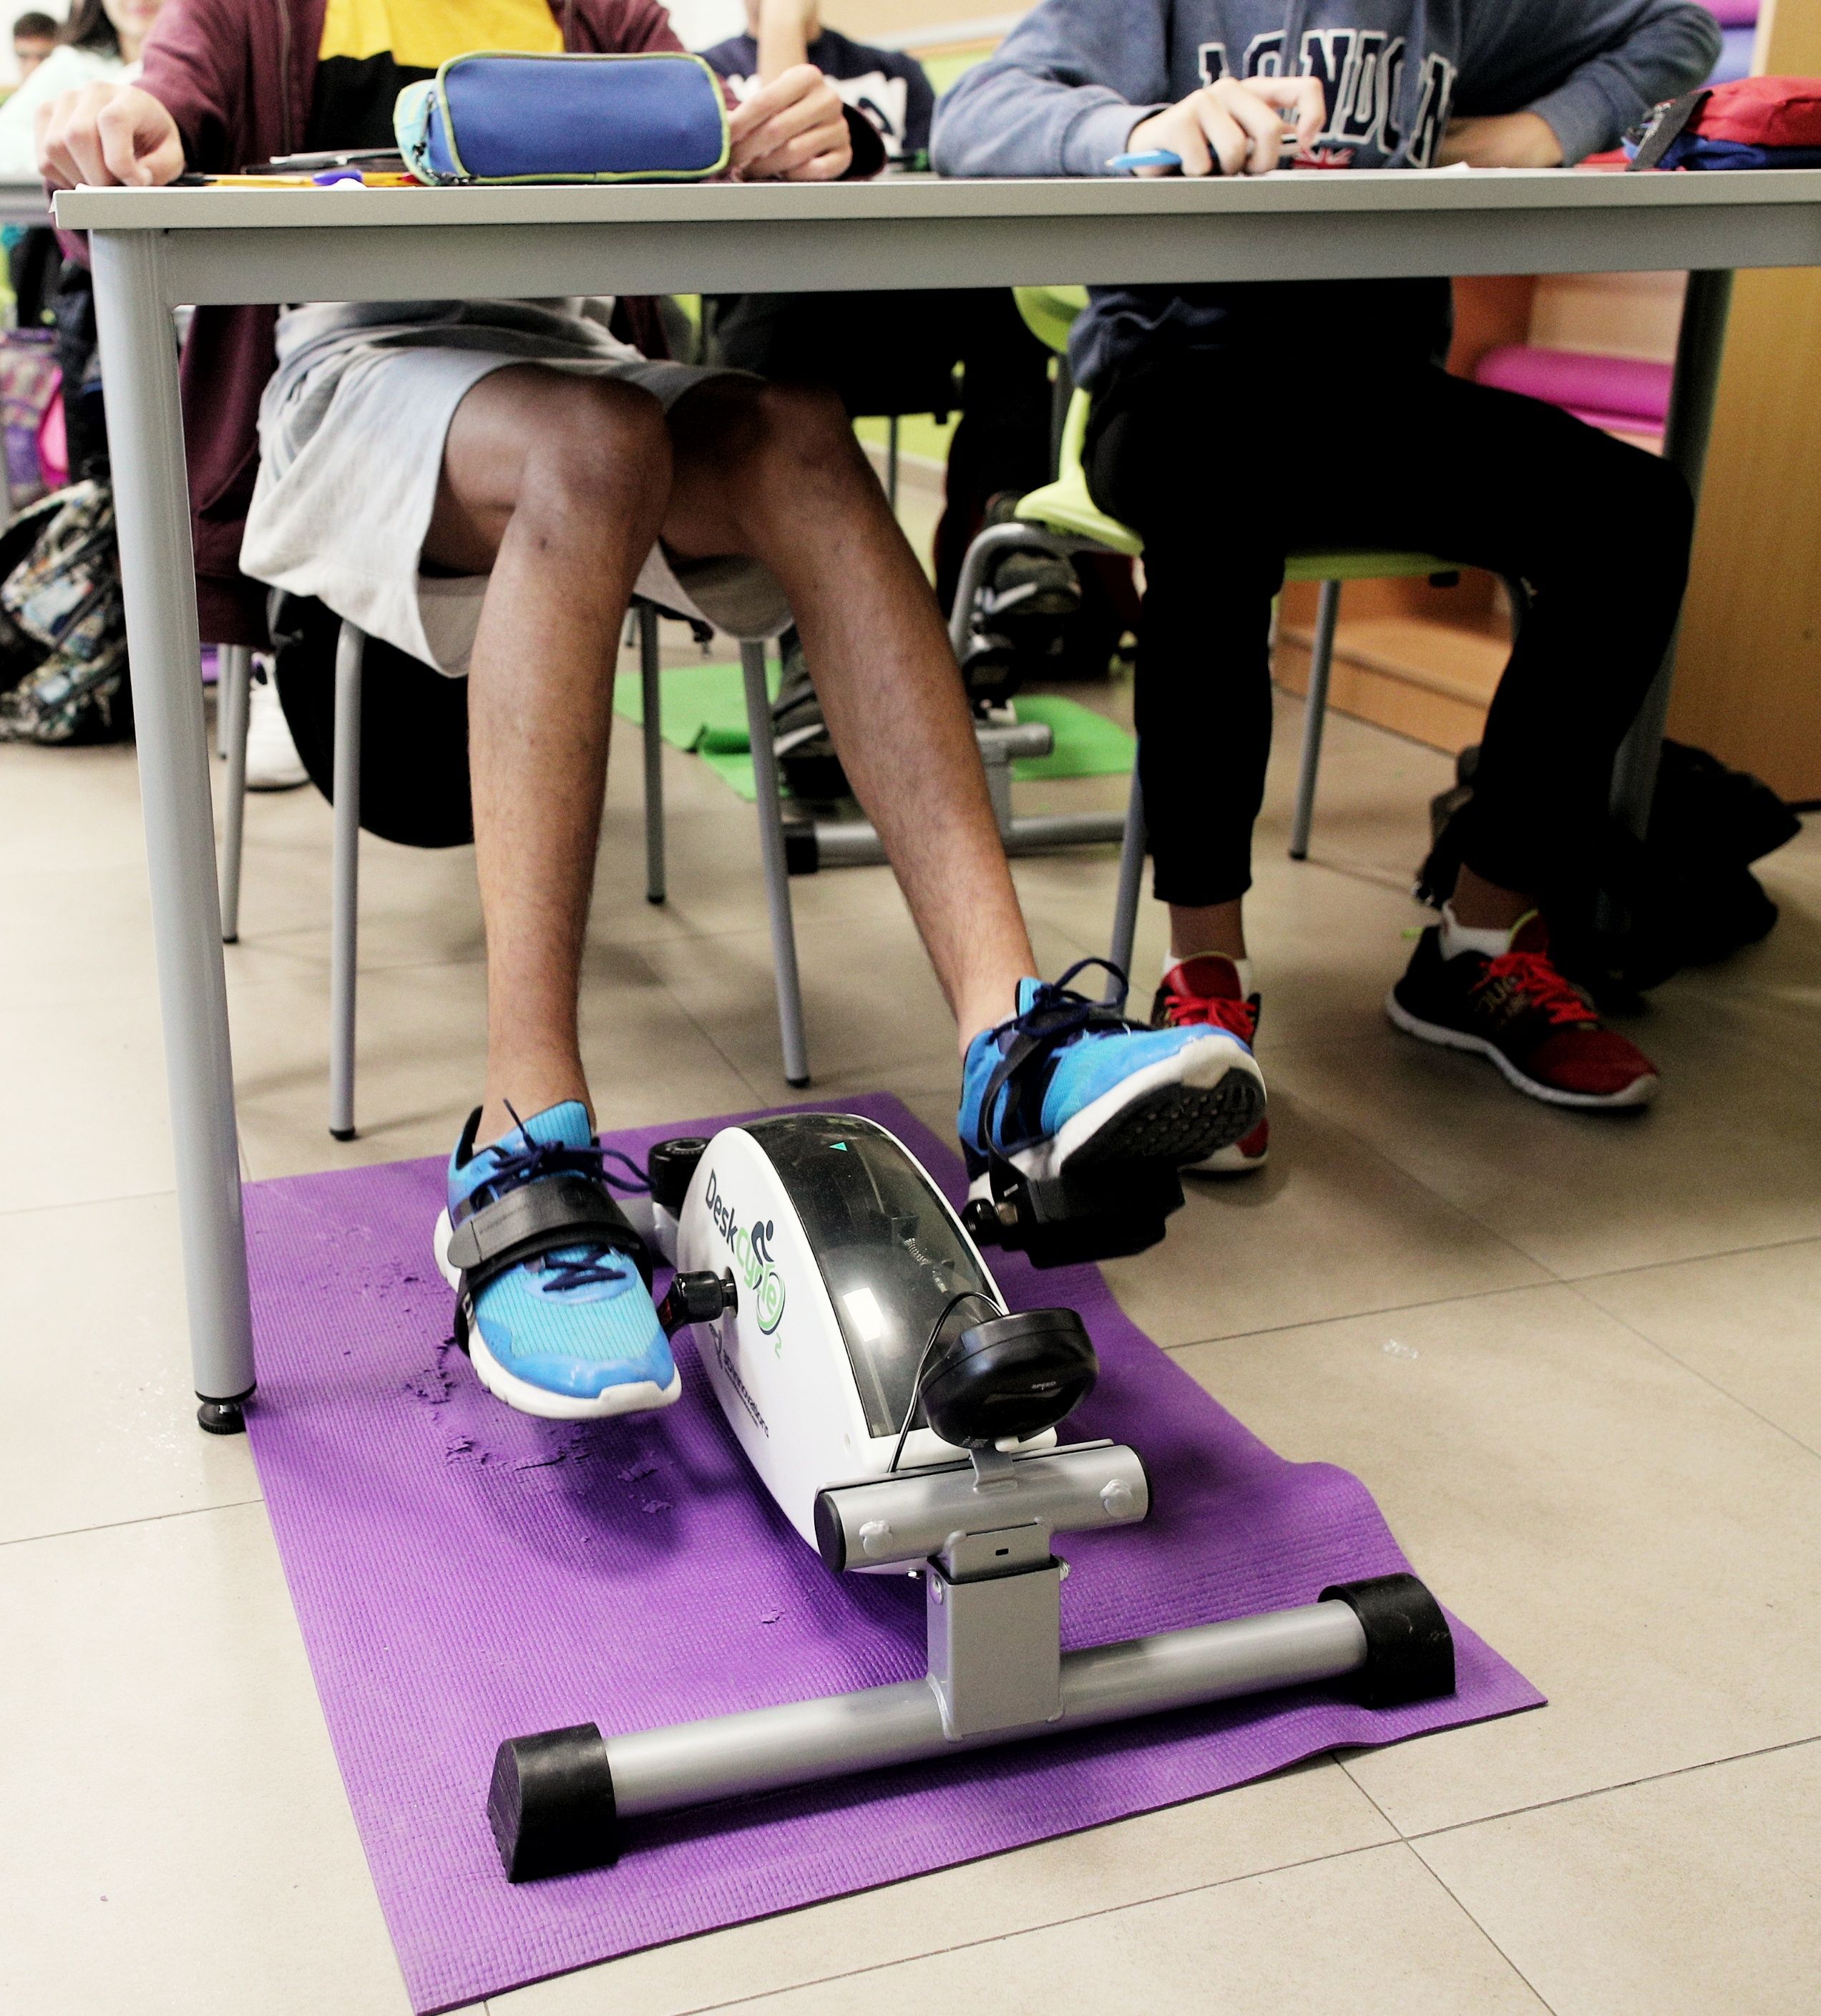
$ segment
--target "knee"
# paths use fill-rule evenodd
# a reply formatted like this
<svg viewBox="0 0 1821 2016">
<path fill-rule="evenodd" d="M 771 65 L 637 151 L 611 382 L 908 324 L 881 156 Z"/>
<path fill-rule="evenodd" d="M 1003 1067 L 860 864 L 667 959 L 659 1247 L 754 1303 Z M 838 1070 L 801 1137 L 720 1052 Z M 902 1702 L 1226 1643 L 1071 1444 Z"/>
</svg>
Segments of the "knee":
<svg viewBox="0 0 1821 2016">
<path fill-rule="evenodd" d="M 784 477 L 823 485 L 866 467 L 842 402 L 834 392 L 821 387 L 765 383 L 753 386 L 743 398 L 729 430 L 731 456 L 760 477 Z"/>
<path fill-rule="evenodd" d="M 664 412 L 660 401 L 641 387 L 612 379 L 572 378 L 562 380 L 527 418 L 531 436 L 516 509 L 579 529 L 661 513 L 671 488 L 671 451 Z"/>
<path fill-rule="evenodd" d="M 1646 536 L 1679 574 L 1685 571 L 1693 532 L 1694 504 L 1690 486 L 1681 470 L 1661 456 L 1645 455 L 1638 489 L 1636 521 Z"/>
<path fill-rule="evenodd" d="M 1629 445 L 1613 442 L 1602 480 L 1582 495 L 1578 508 L 1564 512 L 1555 557 L 1557 571 L 1601 581 L 1677 592 L 1686 576 L 1693 527 L 1694 506 L 1689 484 L 1679 469 L 1661 457 Z"/>
</svg>

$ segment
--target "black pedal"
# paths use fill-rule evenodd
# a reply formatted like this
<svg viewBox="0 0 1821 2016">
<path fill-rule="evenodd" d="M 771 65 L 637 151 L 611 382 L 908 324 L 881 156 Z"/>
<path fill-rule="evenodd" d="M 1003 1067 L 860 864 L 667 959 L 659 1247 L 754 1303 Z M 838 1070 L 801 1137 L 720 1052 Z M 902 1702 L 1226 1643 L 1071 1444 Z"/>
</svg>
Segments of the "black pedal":
<svg viewBox="0 0 1821 2016">
<path fill-rule="evenodd" d="M 1146 1250 L 1164 1238 L 1167 1217 L 1183 1205 L 1184 1193 L 1175 1168 L 1153 1164 L 1085 1172 L 1045 1182 L 1031 1182 L 1008 1163 L 995 1161 L 991 1172 L 993 1200 L 972 1200 L 963 1214 L 964 1225 L 977 1244 L 1024 1253 L 1036 1267 L 1046 1268 L 1124 1257 Z"/>
</svg>

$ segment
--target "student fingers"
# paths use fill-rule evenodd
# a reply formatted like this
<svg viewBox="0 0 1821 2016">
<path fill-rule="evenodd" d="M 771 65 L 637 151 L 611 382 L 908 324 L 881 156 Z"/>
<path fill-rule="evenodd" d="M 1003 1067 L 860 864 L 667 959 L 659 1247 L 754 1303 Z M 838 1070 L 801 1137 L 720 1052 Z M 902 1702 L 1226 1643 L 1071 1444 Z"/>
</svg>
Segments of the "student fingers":
<svg viewBox="0 0 1821 2016">
<path fill-rule="evenodd" d="M 95 133 L 106 174 L 101 178 L 128 185 L 148 185 L 153 180 L 150 163 L 140 153 L 142 139 L 149 140 L 131 103 L 117 98 L 102 107 L 95 117 Z"/>
<path fill-rule="evenodd" d="M 1202 128 L 1197 100 L 1192 99 L 1172 108 L 1154 121 L 1146 122 L 1128 143 L 1136 151 L 1145 151 L 1154 146 L 1179 155 L 1181 175 L 1190 178 L 1204 177 L 1218 171 L 1217 160 Z M 1164 168 L 1139 169 L 1140 175 L 1156 176 L 1168 172 Z"/>
<path fill-rule="evenodd" d="M 790 171 L 788 178 L 797 182 L 830 182 L 842 178 L 852 162 L 852 146 L 844 130 L 840 145 L 804 162 L 803 165 Z"/>
<path fill-rule="evenodd" d="M 1211 93 L 1203 92 L 1195 106 L 1199 134 L 1212 160 L 1212 172 L 1224 175 L 1235 175 L 1245 172 L 1251 155 L 1252 141 L 1249 131 Z M 1192 172 L 1185 156 L 1184 173 Z"/>
<path fill-rule="evenodd" d="M 49 187 L 59 189 L 73 186 L 75 178 L 74 166 L 64 146 L 63 123 L 61 102 L 54 101 L 39 106 L 34 117 L 34 140 L 38 171 Z"/>
<path fill-rule="evenodd" d="M 41 172 L 53 186 L 68 189 L 81 184 L 102 185 L 113 179 L 106 171 L 101 143 L 96 128 L 93 88 L 90 87 L 63 96 L 41 111 L 40 163 Z"/>
<path fill-rule="evenodd" d="M 1235 79 L 1223 79 L 1203 95 L 1227 119 L 1228 129 L 1218 131 L 1206 111 L 1201 122 L 1220 156 L 1223 174 L 1266 174 L 1277 168 L 1284 125 L 1281 112 L 1258 92 Z"/>
<path fill-rule="evenodd" d="M 749 171 L 801 134 L 817 127 L 820 117 L 815 105 L 801 100 L 772 112 L 768 116 L 742 121 L 737 113 L 730 124 L 732 165 L 738 171 Z M 760 103 L 757 97 L 740 109 L 741 113 L 750 112 Z"/>
<path fill-rule="evenodd" d="M 758 133 L 776 119 L 797 122 L 790 130 L 800 130 L 801 123 L 812 122 L 818 106 L 827 100 L 838 100 L 832 86 L 813 65 L 801 64 L 786 70 L 737 106 L 730 116 L 729 126 L 736 148 L 743 139 Z"/>
<path fill-rule="evenodd" d="M 1286 78 L 1259 77 L 1247 80 L 1247 88 L 1276 109 L 1287 124 L 1293 124 L 1299 145 L 1307 148 L 1318 138 L 1326 121 L 1326 102 L 1321 80 L 1312 75 Z"/>
<path fill-rule="evenodd" d="M 735 135 L 731 159 L 734 171 L 750 179 L 786 173 L 788 166 L 826 150 L 835 143 L 837 134 L 845 139 L 847 121 L 839 99 L 830 87 L 789 105 L 760 124 Z M 815 142 L 805 151 L 798 143 L 807 141 Z"/>
<path fill-rule="evenodd" d="M 844 172 L 851 159 L 851 146 L 844 117 L 837 124 L 820 125 L 794 136 L 774 148 L 740 164 L 739 171 L 743 179 L 832 179 Z M 831 160 L 839 158 L 832 174 L 807 175 L 804 171 L 812 162 Z"/>
</svg>

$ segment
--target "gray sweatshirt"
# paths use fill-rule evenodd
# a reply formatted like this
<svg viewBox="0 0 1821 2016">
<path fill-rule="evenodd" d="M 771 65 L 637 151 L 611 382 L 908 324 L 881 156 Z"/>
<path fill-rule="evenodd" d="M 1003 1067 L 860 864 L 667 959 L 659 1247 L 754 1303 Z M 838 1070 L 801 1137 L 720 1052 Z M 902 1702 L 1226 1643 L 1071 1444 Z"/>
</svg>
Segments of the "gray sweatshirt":
<svg viewBox="0 0 1821 2016">
<path fill-rule="evenodd" d="M 933 164 L 944 175 L 969 176 L 1103 175 L 1138 122 L 1222 76 L 1280 75 L 1287 45 L 1298 52 L 1291 69 L 1323 80 L 1329 116 L 1315 151 L 1334 166 L 1429 166 L 1449 119 L 1530 110 L 1552 126 L 1569 162 L 1610 146 L 1654 104 L 1704 81 L 1720 53 L 1720 28 L 1697 0 L 1042 0 L 988 60 L 965 74 L 939 103 L 932 139 Z M 1446 344 L 1446 283 L 1416 282 L 1096 290 L 1075 331 L 1071 356 L 1078 383 L 1097 387 L 1114 369 L 1189 347 L 1290 359 L 1316 348 L 1330 359 L 1341 345 L 1375 359 L 1420 358 Z"/>
</svg>

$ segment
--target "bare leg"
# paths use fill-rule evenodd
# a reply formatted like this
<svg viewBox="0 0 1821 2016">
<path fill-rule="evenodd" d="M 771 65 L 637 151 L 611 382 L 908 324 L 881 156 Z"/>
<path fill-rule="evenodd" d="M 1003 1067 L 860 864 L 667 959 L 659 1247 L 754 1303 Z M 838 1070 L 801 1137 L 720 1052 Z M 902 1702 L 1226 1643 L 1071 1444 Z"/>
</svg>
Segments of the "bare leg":
<svg viewBox="0 0 1821 2016">
<path fill-rule="evenodd" d="M 788 594 L 834 742 L 855 792 L 876 827 L 957 1021 L 960 1045 L 1013 1012 L 1017 981 L 1036 968 L 993 819 L 963 693 L 934 596 L 858 447 L 837 401 L 817 392 L 729 379 L 704 384 L 680 401 L 670 414 L 675 479 L 664 529 L 667 545 L 686 557 L 745 553 L 768 564 Z"/>
<path fill-rule="evenodd" d="M 1465 928 L 1510 930 L 1523 916 L 1537 907 L 1535 898 L 1492 884 L 1464 864 L 1459 869 L 1450 903 L 1457 922 Z"/>
<path fill-rule="evenodd" d="M 1243 916 L 1243 900 L 1236 898 L 1220 904 L 1204 906 L 1170 905 L 1170 945 L 1172 956 L 1179 960 L 1203 953 L 1219 953 L 1236 959 L 1247 956 Z"/>
<path fill-rule="evenodd" d="M 569 1098 L 588 1101 L 576 1029 L 579 973 L 603 803 L 618 637 L 632 589 L 662 520 L 671 487 L 670 441 L 658 402 L 638 387 L 522 367 L 497 373 L 477 385 L 458 409 L 446 445 L 442 486 L 424 553 L 432 563 L 491 576 L 471 663 L 469 708 L 477 861 L 488 952 L 488 1066 L 480 1141 L 492 1141 L 509 1125 L 506 1100 L 526 1115 Z"/>
</svg>

